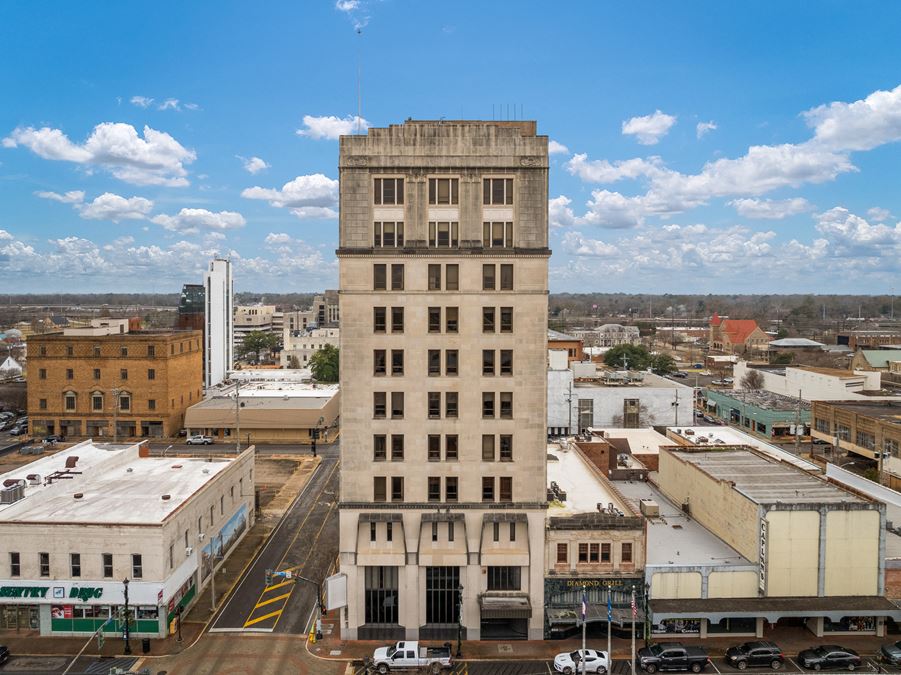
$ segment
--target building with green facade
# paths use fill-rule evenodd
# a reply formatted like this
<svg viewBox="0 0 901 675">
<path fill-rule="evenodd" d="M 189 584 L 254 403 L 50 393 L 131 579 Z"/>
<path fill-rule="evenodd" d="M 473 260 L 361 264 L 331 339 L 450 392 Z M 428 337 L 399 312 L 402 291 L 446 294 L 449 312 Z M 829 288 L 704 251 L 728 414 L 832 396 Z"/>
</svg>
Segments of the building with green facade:
<svg viewBox="0 0 901 675">
<path fill-rule="evenodd" d="M 801 425 L 799 436 L 810 436 L 811 409 L 809 402 L 763 390 L 723 390 L 704 389 L 702 393 L 703 404 L 707 415 L 760 437 L 775 441 L 789 441 L 794 439 L 796 432 L 796 425 Z"/>
</svg>

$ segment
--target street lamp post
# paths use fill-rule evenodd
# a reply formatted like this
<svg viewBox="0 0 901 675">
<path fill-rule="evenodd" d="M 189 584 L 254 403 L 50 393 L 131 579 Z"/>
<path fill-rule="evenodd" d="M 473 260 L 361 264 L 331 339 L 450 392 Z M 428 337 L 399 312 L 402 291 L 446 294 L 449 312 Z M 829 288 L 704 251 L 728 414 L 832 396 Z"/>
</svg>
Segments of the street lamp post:
<svg viewBox="0 0 901 675">
<path fill-rule="evenodd" d="M 124 626 L 123 630 L 124 648 L 124 655 L 131 655 L 132 653 L 130 642 L 129 611 L 129 599 L 128 590 L 129 580 L 127 577 L 123 580 L 124 588 Z"/>
<path fill-rule="evenodd" d="M 458 617 L 456 654 L 456 658 L 461 658 L 462 654 L 462 631 L 463 627 L 462 623 L 463 611 L 463 585 L 458 584 L 457 590 L 458 608 L 457 619 Z"/>
</svg>

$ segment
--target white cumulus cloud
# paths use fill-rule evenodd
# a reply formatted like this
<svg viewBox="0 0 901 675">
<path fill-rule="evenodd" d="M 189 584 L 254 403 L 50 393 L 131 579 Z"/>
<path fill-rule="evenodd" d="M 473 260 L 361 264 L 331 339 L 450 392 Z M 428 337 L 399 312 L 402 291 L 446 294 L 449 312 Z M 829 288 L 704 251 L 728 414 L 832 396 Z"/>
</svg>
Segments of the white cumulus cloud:
<svg viewBox="0 0 901 675">
<path fill-rule="evenodd" d="M 342 135 L 348 135 L 358 131 L 363 132 L 369 128 L 370 123 L 362 117 L 354 116 L 349 116 L 342 118 L 335 116 L 317 116 L 305 115 L 303 119 L 304 128 L 296 130 L 296 134 L 318 140 L 324 139 L 331 140 L 336 140 Z"/>
<path fill-rule="evenodd" d="M 134 105 L 145 109 L 149 107 L 154 103 L 154 99 L 150 97 L 138 96 L 133 96 L 129 101 Z"/>
<path fill-rule="evenodd" d="M 777 200 L 750 198 L 742 198 L 730 201 L 729 204 L 734 207 L 739 214 L 747 218 L 756 219 L 771 219 L 778 220 L 811 210 L 812 206 L 805 198 L 794 198 L 782 200 Z"/>
<path fill-rule="evenodd" d="M 647 159 L 637 158 L 613 162 L 606 160 L 588 160 L 586 153 L 577 153 L 565 164 L 567 171 L 586 182 L 605 183 L 615 182 L 619 180 L 661 175 L 665 170 L 662 159 L 655 156 Z"/>
<path fill-rule="evenodd" d="M 2 141 L 3 146 L 9 148 L 24 146 L 44 159 L 70 162 L 101 167 L 110 171 L 116 178 L 132 184 L 145 185 L 185 186 L 189 184 L 185 165 L 196 160 L 196 153 L 184 147 L 169 134 L 144 126 L 143 139 L 132 125 L 123 123 L 103 123 L 96 126 L 83 144 L 73 143 L 60 129 L 25 127 L 16 129 Z"/>
<path fill-rule="evenodd" d="M 697 123 L 696 128 L 696 136 L 699 140 L 708 133 L 717 129 L 718 127 L 716 123 L 712 121 L 708 121 L 706 122 L 701 122 Z"/>
<path fill-rule="evenodd" d="M 548 208 L 549 224 L 551 228 L 569 227 L 575 224 L 575 217 L 572 208 L 570 207 L 571 199 L 563 195 L 550 199 L 548 203 Z"/>
<path fill-rule="evenodd" d="M 575 231 L 568 231 L 563 238 L 563 250 L 567 253 L 578 256 L 604 257 L 617 255 L 619 251 L 617 247 L 613 245 L 597 239 L 586 238 L 582 233 Z"/>
<path fill-rule="evenodd" d="M 227 230 L 241 228 L 247 223 L 240 213 L 228 211 L 212 212 L 206 209 L 188 208 L 183 208 L 175 215 L 159 214 L 150 220 L 168 230 L 185 234 L 195 234 L 202 230 Z"/>
<path fill-rule="evenodd" d="M 674 116 L 666 114 L 658 109 L 651 115 L 634 117 L 622 123 L 622 134 L 635 136 L 639 144 L 646 145 L 655 145 L 666 135 L 678 119 Z"/>
<path fill-rule="evenodd" d="M 254 156 L 249 158 L 239 157 L 242 161 L 243 167 L 246 171 L 254 175 L 266 169 L 270 168 L 270 166 L 264 159 Z"/>
<path fill-rule="evenodd" d="M 54 192 L 40 191 L 35 193 L 35 195 L 41 198 L 59 202 L 59 203 L 70 204 L 78 204 L 84 201 L 85 191 L 69 191 L 63 194 Z"/>
<path fill-rule="evenodd" d="M 814 140 L 823 146 L 839 150 L 853 151 L 868 150 L 887 143 L 901 140 L 901 84 L 891 91 L 878 90 L 863 99 L 852 102 L 834 102 L 816 107 L 802 113 L 806 121 L 814 130 Z"/>
<path fill-rule="evenodd" d="M 115 222 L 128 219 L 134 220 L 146 218 L 153 207 L 153 202 L 148 199 L 136 196 L 127 198 L 108 192 L 97 197 L 91 202 L 77 206 L 80 216 L 85 219 L 108 220 Z"/>
<path fill-rule="evenodd" d="M 321 174 L 299 176 L 283 185 L 281 189 L 259 187 L 255 186 L 242 191 L 241 196 L 248 199 L 266 200 L 272 206 L 280 208 L 289 208 L 294 215 L 301 219 L 314 218 L 336 218 L 338 201 L 338 181 Z"/>
<path fill-rule="evenodd" d="M 882 222 L 892 217 L 891 212 L 887 209 L 880 207 L 875 207 L 868 209 L 867 214 L 872 221 L 877 222 Z"/>
<path fill-rule="evenodd" d="M 566 146 L 560 143 L 555 140 L 551 139 L 548 144 L 548 153 L 553 155 L 554 154 L 568 154 L 569 150 Z"/>
</svg>

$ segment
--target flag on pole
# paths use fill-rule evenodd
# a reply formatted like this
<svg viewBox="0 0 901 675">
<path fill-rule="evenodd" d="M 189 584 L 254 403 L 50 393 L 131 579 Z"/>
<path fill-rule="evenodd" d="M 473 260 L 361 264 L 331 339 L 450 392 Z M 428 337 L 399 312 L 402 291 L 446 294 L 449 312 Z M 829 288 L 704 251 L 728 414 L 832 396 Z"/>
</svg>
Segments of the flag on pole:
<svg viewBox="0 0 901 675">
<path fill-rule="evenodd" d="M 633 619 L 637 617 L 637 608 L 635 598 L 635 593 L 633 589 L 631 596 L 631 605 L 632 615 Z"/>
<path fill-rule="evenodd" d="M 584 623 L 587 613 L 588 603 L 587 594 L 585 590 L 583 590 L 581 608 L 581 618 Z"/>
<path fill-rule="evenodd" d="M 608 591 L 607 606 L 607 613 L 608 623 L 612 621 L 612 597 Z"/>
</svg>

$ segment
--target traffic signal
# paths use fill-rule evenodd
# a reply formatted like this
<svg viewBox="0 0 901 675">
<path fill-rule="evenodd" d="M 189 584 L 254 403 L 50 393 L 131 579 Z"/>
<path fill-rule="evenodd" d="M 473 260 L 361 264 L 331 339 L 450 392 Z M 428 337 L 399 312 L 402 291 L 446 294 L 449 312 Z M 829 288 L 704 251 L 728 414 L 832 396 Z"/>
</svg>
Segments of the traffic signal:
<svg viewBox="0 0 901 675">
<path fill-rule="evenodd" d="M 102 631 L 97 634 L 97 636 L 98 650 L 102 650 L 103 646 L 104 646 L 105 638 L 103 633 Z"/>
<path fill-rule="evenodd" d="M 271 569 L 267 569 L 265 573 L 265 586 L 268 587 L 272 585 L 272 577 L 273 573 Z"/>
</svg>

